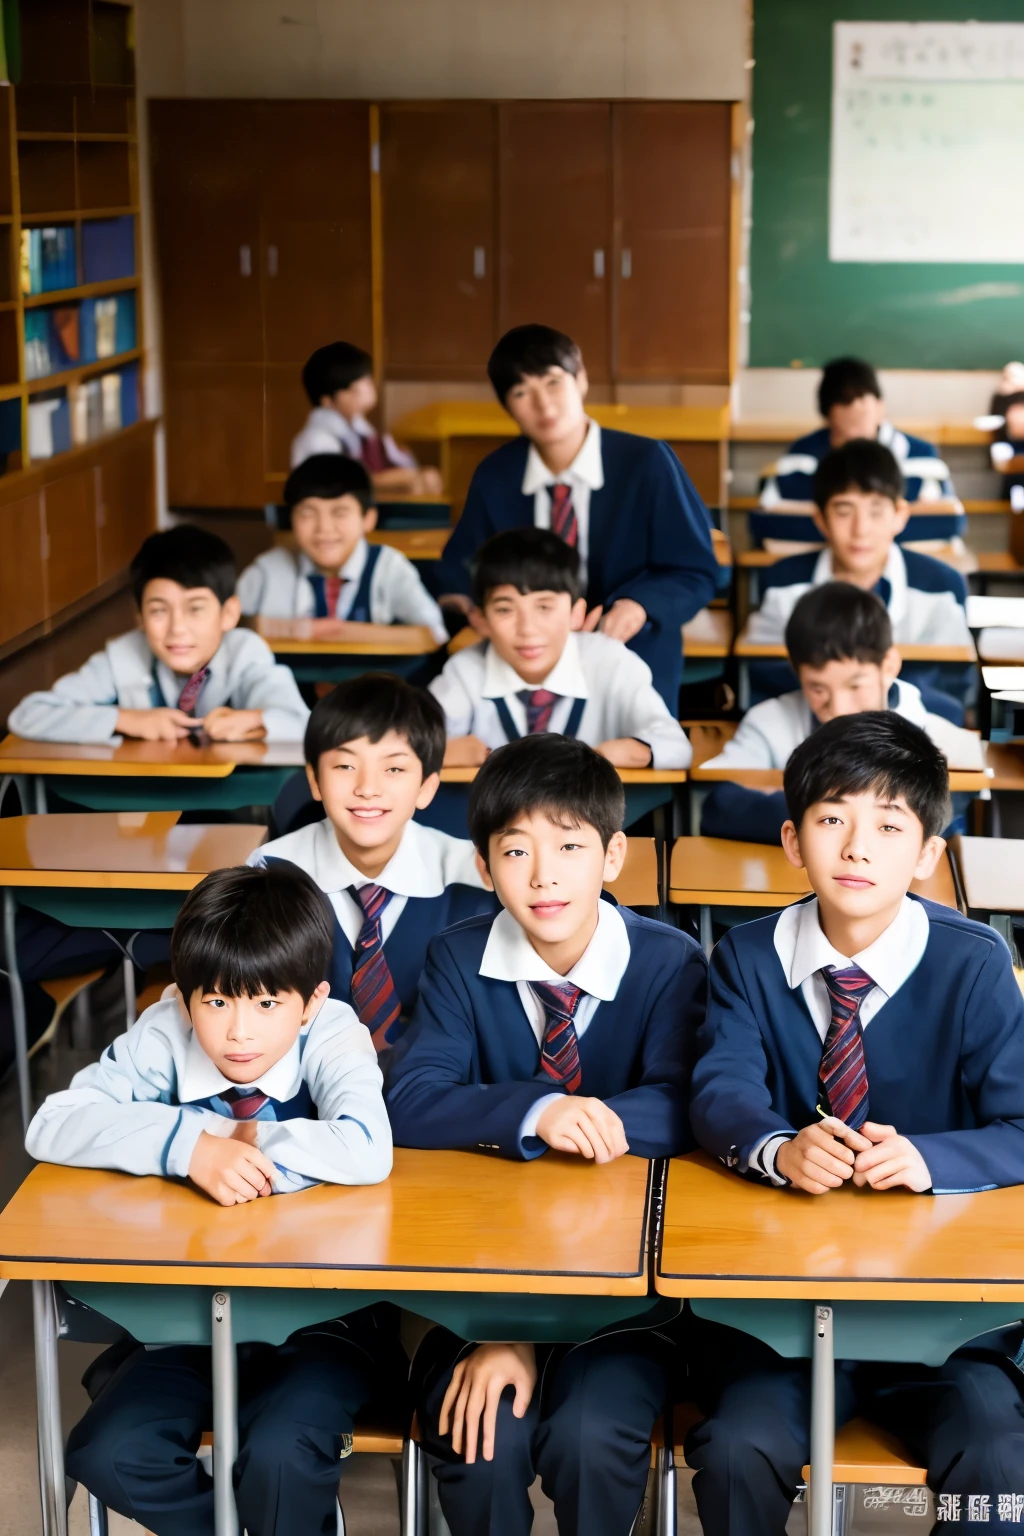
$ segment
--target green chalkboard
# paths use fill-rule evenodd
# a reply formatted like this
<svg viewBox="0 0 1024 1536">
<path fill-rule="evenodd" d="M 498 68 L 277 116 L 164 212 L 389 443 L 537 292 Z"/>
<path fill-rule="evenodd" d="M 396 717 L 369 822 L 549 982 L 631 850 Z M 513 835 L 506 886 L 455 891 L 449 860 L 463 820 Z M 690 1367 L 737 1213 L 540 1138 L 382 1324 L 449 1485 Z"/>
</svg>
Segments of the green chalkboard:
<svg viewBox="0 0 1024 1536">
<path fill-rule="evenodd" d="M 832 81 L 832 26 L 834 21 L 1024 21 L 1021 0 L 800 0 L 754 0 L 753 175 L 750 360 L 751 366 L 817 366 L 832 356 L 853 353 L 888 368 L 995 368 L 1024 352 L 1024 264 L 833 263 L 828 256 L 828 191 Z M 1020 186 L 1005 189 L 1008 196 L 1024 195 L 1024 177 Z"/>
</svg>

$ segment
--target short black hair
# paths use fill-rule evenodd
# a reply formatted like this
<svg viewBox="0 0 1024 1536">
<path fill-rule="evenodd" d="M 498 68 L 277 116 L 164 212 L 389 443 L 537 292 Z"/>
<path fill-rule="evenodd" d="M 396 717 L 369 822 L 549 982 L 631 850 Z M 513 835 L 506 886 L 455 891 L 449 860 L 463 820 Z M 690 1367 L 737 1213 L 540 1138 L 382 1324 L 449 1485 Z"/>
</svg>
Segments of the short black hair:
<svg viewBox="0 0 1024 1536">
<path fill-rule="evenodd" d="M 513 825 L 517 817 L 542 811 L 576 825 L 593 825 L 606 849 L 614 833 L 622 828 L 625 812 L 625 795 L 621 780 L 610 762 L 583 742 L 555 733 L 543 733 L 518 739 L 491 753 L 476 775 L 469 797 L 468 822 L 470 835 L 483 860 L 488 861 L 490 838 Z"/>
<path fill-rule="evenodd" d="M 492 352 L 487 365 L 488 376 L 498 398 L 503 405 L 510 390 L 527 377 L 540 377 L 556 366 L 574 377 L 582 370 L 583 362 L 580 348 L 569 336 L 545 325 L 528 323 L 511 329 L 500 338 Z"/>
<path fill-rule="evenodd" d="M 445 718 L 441 705 L 428 691 L 392 674 L 377 672 L 363 674 L 341 683 L 315 705 L 308 721 L 305 736 L 305 754 L 307 762 L 316 775 L 322 754 L 364 737 L 375 745 L 391 730 L 408 740 L 410 749 L 420 761 L 424 779 L 441 770 L 446 743 Z"/>
<path fill-rule="evenodd" d="M 950 820 L 948 765 L 943 755 L 924 730 L 893 711 L 867 711 L 835 718 L 820 727 L 794 750 L 784 771 L 784 791 L 789 813 L 798 831 L 809 806 L 822 801 L 871 791 L 893 799 L 901 797 L 921 823 L 925 839 L 940 833 Z"/>
<path fill-rule="evenodd" d="M 876 441 L 868 439 L 853 439 L 825 454 L 819 462 L 813 481 L 814 502 L 823 513 L 830 498 L 851 490 L 882 495 L 896 502 L 902 498 L 904 489 L 903 476 L 897 461 L 889 449 Z"/>
<path fill-rule="evenodd" d="M 818 402 L 820 414 L 827 418 L 832 407 L 837 404 L 847 405 L 867 395 L 882 399 L 882 393 L 876 372 L 873 367 L 863 360 L 852 357 L 843 357 L 829 361 L 824 366 L 818 388 Z"/>
<path fill-rule="evenodd" d="M 348 388 L 360 379 L 373 374 L 373 360 L 369 353 L 350 343 L 338 341 L 319 348 L 308 359 L 302 371 L 302 382 L 312 406 L 318 407 L 324 396 L 332 396 L 337 392 Z"/>
<path fill-rule="evenodd" d="M 797 672 L 801 666 L 820 668 L 831 662 L 852 660 L 880 665 L 893 644 L 892 626 L 887 609 L 877 595 L 846 582 L 830 581 L 807 590 L 794 606 L 785 630 L 785 643 L 791 664 Z"/>
<path fill-rule="evenodd" d="M 582 595 L 579 553 L 550 530 L 527 527 L 498 533 L 485 542 L 477 552 L 472 569 L 473 601 L 482 608 L 490 594 L 499 586 L 511 586 L 522 594 L 541 591 L 568 592 L 573 603 Z"/>
<path fill-rule="evenodd" d="M 187 589 L 210 588 L 222 604 L 235 594 L 237 576 L 234 556 L 225 541 L 213 533 L 193 525 L 182 524 L 150 535 L 145 540 L 131 563 L 130 578 L 136 605 L 141 608 L 144 589 L 151 580 L 169 579 Z"/>
<path fill-rule="evenodd" d="M 324 894 L 301 868 L 283 860 L 261 867 L 230 867 L 210 874 L 188 894 L 179 912 L 171 938 L 171 971 L 188 1007 L 195 991 L 217 990 L 228 997 L 298 992 L 307 1003 L 318 985 L 328 977 L 334 939 L 333 918 Z"/>
<path fill-rule="evenodd" d="M 283 503 L 290 513 L 294 507 L 307 498 L 335 500 L 350 494 L 359 502 L 365 513 L 376 504 L 370 475 L 359 461 L 339 453 L 324 453 L 310 456 L 292 470 L 285 484 L 283 495 Z"/>
</svg>

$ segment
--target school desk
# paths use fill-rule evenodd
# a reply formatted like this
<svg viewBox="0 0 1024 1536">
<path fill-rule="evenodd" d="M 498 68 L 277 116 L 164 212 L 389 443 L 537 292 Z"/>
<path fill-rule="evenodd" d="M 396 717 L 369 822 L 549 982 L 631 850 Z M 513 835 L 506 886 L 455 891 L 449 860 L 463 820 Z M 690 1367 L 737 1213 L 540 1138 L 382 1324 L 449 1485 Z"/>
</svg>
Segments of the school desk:
<svg viewBox="0 0 1024 1536">
<path fill-rule="evenodd" d="M 17 906 L 27 906 L 69 926 L 99 929 L 170 929 L 185 894 L 212 870 L 242 864 L 266 838 L 266 828 L 252 825 L 178 826 L 178 811 L 20 816 L 0 819 L 0 887 L 3 891 L 4 948 L 10 984 L 19 1091 L 24 1126 L 32 1114 L 24 998 L 18 970 L 15 931 Z M 127 1013 L 134 1020 L 131 994 Z"/>
<path fill-rule="evenodd" d="M 412 561 L 432 562 L 441 558 L 451 532 L 450 526 L 423 528 L 379 528 L 366 536 L 370 544 L 390 545 Z"/>
<path fill-rule="evenodd" d="M 686 769 L 617 768 L 616 771 L 625 788 L 626 798 L 625 825 L 627 829 L 648 814 L 654 814 L 656 835 L 659 842 L 664 843 L 672 830 L 674 821 L 673 807 L 681 786 L 686 783 L 688 775 Z M 446 786 L 472 784 L 478 771 L 477 767 L 450 767 L 442 769 L 440 777 L 443 794 Z M 450 798 L 454 798 L 453 792 L 449 792 Z"/>
<path fill-rule="evenodd" d="M 260 1337 L 277 1343 L 292 1330 L 387 1298 L 472 1339 L 582 1339 L 609 1323 L 648 1310 L 648 1237 L 653 1196 L 652 1164 L 628 1156 L 601 1167 L 552 1153 L 525 1164 L 473 1153 L 396 1150 L 391 1178 L 369 1187 L 324 1186 L 223 1209 L 186 1184 L 101 1171 L 37 1165 L 0 1216 L 0 1278 L 33 1281 L 41 1492 L 48 1536 L 66 1536 L 54 1282 L 147 1342 L 214 1342 L 214 1438 L 229 1469 L 234 1460 L 231 1364 L 234 1341 Z M 218 1513 L 218 1536 L 233 1529 Z"/>
<path fill-rule="evenodd" d="M 1012 629 L 1024 629 L 1024 598 L 1019 597 L 970 595 L 967 599 L 966 609 L 968 626 L 973 630 L 1001 627 Z"/>
<path fill-rule="evenodd" d="M 429 628 L 418 625 L 390 625 L 324 618 L 281 619 L 257 618 L 254 622 L 255 630 L 269 645 L 276 658 L 285 662 L 300 682 L 339 681 L 370 670 L 389 670 L 408 677 L 416 677 L 427 659 L 442 650 Z"/>
<path fill-rule="evenodd" d="M 669 1163 L 660 1243 L 655 1260 L 655 1288 L 662 1296 L 689 1299 L 694 1313 L 756 1336 L 785 1357 L 812 1357 L 810 1536 L 832 1536 L 832 1472 L 835 1431 L 834 1378 L 835 1358 L 941 1364 L 954 1349 L 986 1330 L 1017 1320 L 1024 1313 L 1019 1238 L 1024 1216 L 1024 1187 L 939 1197 L 896 1191 L 883 1194 L 846 1187 L 819 1198 L 744 1180 L 701 1152 Z"/>
<path fill-rule="evenodd" d="M 983 665 L 981 669 L 983 687 L 978 702 L 980 727 L 984 736 L 991 741 L 996 732 L 1004 738 L 1013 729 L 1006 726 L 1005 721 L 1008 712 L 1012 722 L 1015 712 L 1014 708 L 1007 711 L 1006 705 L 1018 705 L 1024 701 L 1024 666 L 1007 666 Z"/>
<path fill-rule="evenodd" d="M 669 880 L 669 901 L 676 905 L 699 906 L 701 941 L 708 954 L 712 948 L 712 908 L 781 908 L 796 902 L 811 892 L 806 872 L 791 865 L 780 846 L 697 836 L 677 838 L 671 852 Z M 954 877 L 948 856 L 944 856 L 931 879 L 913 884 L 912 891 L 954 909 L 958 905 Z"/>
<path fill-rule="evenodd" d="M 993 837 L 962 837 L 956 839 L 955 854 L 968 909 L 985 920 L 1004 936 L 1013 954 L 1016 948 L 1013 931 L 1012 916 L 1024 912 L 1024 840 Z"/>
</svg>

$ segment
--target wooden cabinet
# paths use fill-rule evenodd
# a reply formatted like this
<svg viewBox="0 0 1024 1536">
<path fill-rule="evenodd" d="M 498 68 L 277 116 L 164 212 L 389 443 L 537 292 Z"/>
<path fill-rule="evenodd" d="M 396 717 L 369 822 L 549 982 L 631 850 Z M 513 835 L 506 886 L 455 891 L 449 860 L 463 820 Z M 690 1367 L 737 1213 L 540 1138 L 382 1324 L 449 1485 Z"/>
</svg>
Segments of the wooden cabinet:
<svg viewBox="0 0 1024 1536">
<path fill-rule="evenodd" d="M 41 500 L 37 489 L 32 494 L 21 496 L 0 506 L 0 547 L 4 551 L 0 563 L 0 647 L 6 647 L 7 643 L 41 621 L 45 613 L 44 549 Z"/>
<path fill-rule="evenodd" d="M 95 467 L 98 576 L 100 583 L 106 583 L 128 568 L 142 541 L 155 526 L 155 469 L 151 437 L 144 435 L 127 437 Z"/>
</svg>

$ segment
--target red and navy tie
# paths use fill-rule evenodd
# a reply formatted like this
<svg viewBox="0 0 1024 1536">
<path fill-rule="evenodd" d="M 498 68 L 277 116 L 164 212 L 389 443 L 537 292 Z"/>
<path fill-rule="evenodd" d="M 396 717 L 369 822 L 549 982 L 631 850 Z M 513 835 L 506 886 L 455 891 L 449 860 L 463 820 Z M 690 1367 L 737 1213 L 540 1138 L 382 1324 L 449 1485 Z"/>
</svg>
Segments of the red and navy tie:
<svg viewBox="0 0 1024 1536">
<path fill-rule="evenodd" d="M 572 502 L 572 486 L 558 481 L 551 488 L 550 526 L 552 532 L 565 541 L 570 547 L 576 548 L 578 540 L 578 527 L 576 515 Z"/>
<path fill-rule="evenodd" d="M 337 618 L 337 608 L 341 592 L 348 578 L 335 575 L 326 577 L 320 574 L 312 574 L 308 579 L 313 590 L 315 606 L 315 618 Z"/>
<path fill-rule="evenodd" d="M 243 1086 L 229 1089 L 220 1096 L 229 1107 L 233 1119 L 245 1121 L 256 1118 L 264 1104 L 268 1103 L 268 1096 L 258 1089 Z"/>
<path fill-rule="evenodd" d="M 384 954 L 382 932 L 382 914 L 393 893 L 379 885 L 367 884 L 360 888 L 350 887 L 349 891 L 359 903 L 363 911 L 364 919 L 357 941 L 353 957 L 352 1000 L 357 1015 L 369 1030 L 376 1050 L 380 1052 L 393 1043 L 401 1011 L 400 1000 Z"/>
<path fill-rule="evenodd" d="M 209 666 L 204 666 L 194 673 L 186 682 L 180 693 L 177 706 L 180 711 L 190 715 L 194 715 L 197 702 L 201 691 L 209 674 Z"/>
<path fill-rule="evenodd" d="M 581 1085 L 582 1073 L 574 1017 L 584 993 L 571 983 L 557 984 L 530 981 L 530 987 L 544 1009 L 545 1023 L 541 1046 L 541 1066 L 543 1071 L 557 1086 L 565 1088 L 570 1093 L 575 1093 Z"/>
<path fill-rule="evenodd" d="M 819 1079 L 831 1114 L 852 1128 L 858 1129 L 868 1117 L 869 1093 L 862 1033 L 859 1015 L 862 1003 L 874 984 L 872 978 L 857 966 L 841 970 L 826 966 L 820 971 L 830 996 L 832 1017 L 825 1041 L 819 1072 Z"/>
<path fill-rule="evenodd" d="M 527 732 L 530 735 L 549 731 L 551 716 L 555 705 L 561 696 L 546 689 L 524 690 L 517 693 L 517 697 L 524 706 L 527 714 Z"/>
</svg>

